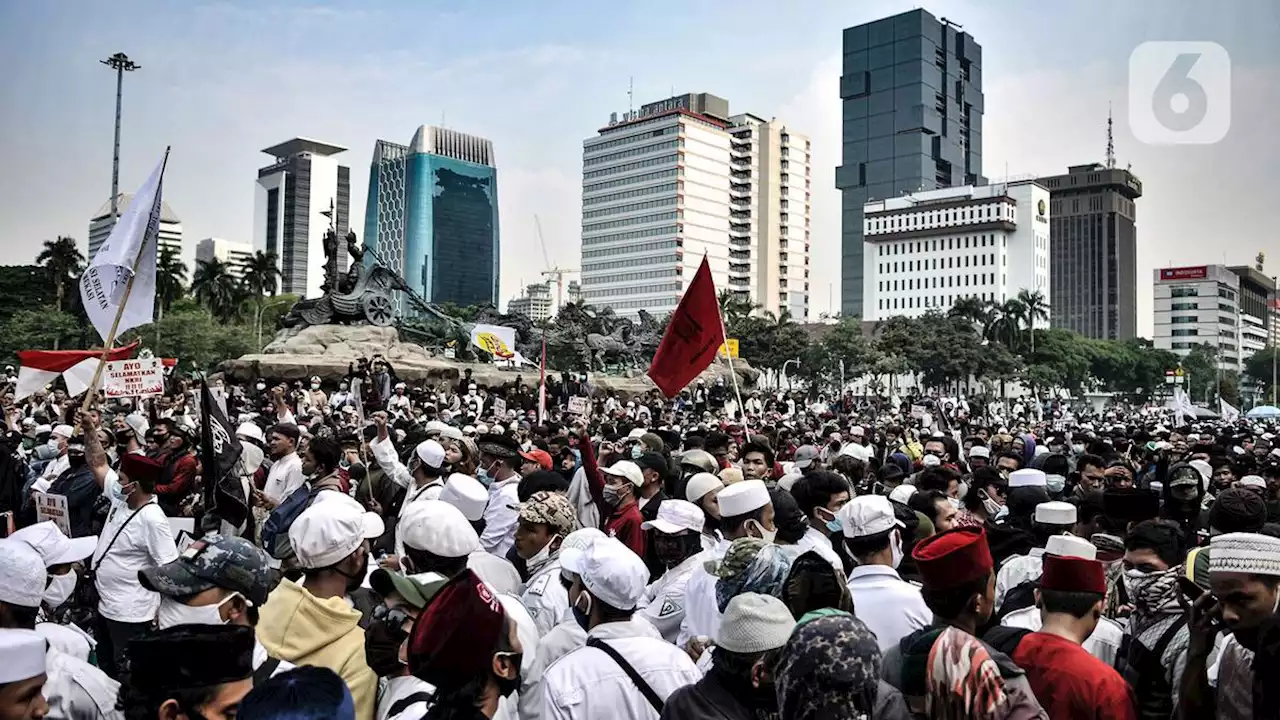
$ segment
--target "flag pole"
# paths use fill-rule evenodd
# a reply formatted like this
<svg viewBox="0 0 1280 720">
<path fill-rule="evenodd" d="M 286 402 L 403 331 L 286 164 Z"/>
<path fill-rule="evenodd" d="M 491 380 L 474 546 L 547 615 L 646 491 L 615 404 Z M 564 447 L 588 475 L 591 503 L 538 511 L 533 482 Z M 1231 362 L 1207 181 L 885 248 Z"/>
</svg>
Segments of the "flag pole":
<svg viewBox="0 0 1280 720">
<path fill-rule="evenodd" d="M 540 374 L 538 417 L 538 423 L 543 425 L 546 421 L 546 331 L 544 326 L 542 331 Z"/>
<path fill-rule="evenodd" d="M 117 335 L 117 330 L 128 301 L 142 256 L 148 244 L 148 238 L 144 237 L 135 256 L 127 282 L 101 355 L 91 383 L 85 393 L 85 397 L 80 410 L 89 409 L 96 398 L 97 388 Z M 160 177 L 161 186 L 157 190 L 158 194 L 162 192 L 162 183 L 171 147 L 167 146 L 162 162 Z"/>
<path fill-rule="evenodd" d="M 725 349 L 725 357 L 727 361 L 734 392 L 742 418 L 744 432 L 749 438 L 749 425 L 745 405 L 742 400 L 736 373 L 733 368 L 732 357 L 727 342 L 729 338 L 717 294 L 716 310 L 722 331 L 722 342 Z M 710 262 L 704 252 L 704 262 Z"/>
</svg>

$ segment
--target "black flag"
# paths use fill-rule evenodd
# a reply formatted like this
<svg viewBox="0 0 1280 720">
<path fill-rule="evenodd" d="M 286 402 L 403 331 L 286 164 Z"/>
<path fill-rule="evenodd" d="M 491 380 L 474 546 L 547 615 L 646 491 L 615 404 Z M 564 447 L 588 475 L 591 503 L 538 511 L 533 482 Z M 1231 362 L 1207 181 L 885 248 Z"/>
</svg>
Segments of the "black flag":
<svg viewBox="0 0 1280 720">
<path fill-rule="evenodd" d="M 243 450 L 221 408 L 214 400 L 206 382 L 202 381 L 201 400 L 201 445 L 200 454 L 206 514 L 212 513 L 234 526 L 241 527 L 248 517 L 248 504 L 237 468 L 238 462 Z"/>
</svg>

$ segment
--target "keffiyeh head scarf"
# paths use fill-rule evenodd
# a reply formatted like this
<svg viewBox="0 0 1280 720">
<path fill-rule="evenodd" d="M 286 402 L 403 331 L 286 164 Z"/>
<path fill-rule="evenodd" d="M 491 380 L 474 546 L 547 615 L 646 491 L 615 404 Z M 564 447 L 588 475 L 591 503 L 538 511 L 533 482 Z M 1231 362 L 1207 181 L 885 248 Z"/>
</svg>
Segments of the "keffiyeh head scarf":
<svg viewBox="0 0 1280 720">
<path fill-rule="evenodd" d="M 769 544 L 757 538 L 740 538 L 731 544 L 724 557 L 712 572 L 719 578 L 716 583 L 716 597 L 719 610 L 723 613 L 730 600 L 740 594 L 748 592 L 780 597 L 788 574 L 793 557 L 780 546 Z"/>
<path fill-rule="evenodd" d="M 984 646 L 976 637 L 955 628 L 947 628 L 936 639 L 929 654 L 926 685 L 927 689 L 925 704 L 927 717 L 943 720 L 980 720 L 1002 717 L 1010 702 L 1003 688 L 1003 681 L 999 668 Z"/>
<path fill-rule="evenodd" d="M 808 616 L 796 628 L 781 652 L 776 673 L 779 717 L 789 720 L 817 720 L 821 718 L 840 718 L 844 720 L 868 720 L 875 705 L 882 658 L 876 637 L 861 620 L 842 612 L 828 610 Z"/>
</svg>

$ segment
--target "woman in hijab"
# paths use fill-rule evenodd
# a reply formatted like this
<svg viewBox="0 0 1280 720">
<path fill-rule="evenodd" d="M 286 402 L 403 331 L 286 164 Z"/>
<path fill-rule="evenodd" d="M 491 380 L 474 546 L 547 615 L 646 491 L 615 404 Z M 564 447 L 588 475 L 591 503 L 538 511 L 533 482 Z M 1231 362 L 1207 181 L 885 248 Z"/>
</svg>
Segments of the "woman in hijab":
<svg viewBox="0 0 1280 720">
<path fill-rule="evenodd" d="M 782 649 L 775 674 L 780 717 L 789 720 L 823 720 L 827 718 L 846 720 L 907 720 L 910 716 L 901 694 L 880 679 L 882 657 L 876 637 L 861 620 L 839 610 L 822 610 L 804 616 Z"/>
</svg>

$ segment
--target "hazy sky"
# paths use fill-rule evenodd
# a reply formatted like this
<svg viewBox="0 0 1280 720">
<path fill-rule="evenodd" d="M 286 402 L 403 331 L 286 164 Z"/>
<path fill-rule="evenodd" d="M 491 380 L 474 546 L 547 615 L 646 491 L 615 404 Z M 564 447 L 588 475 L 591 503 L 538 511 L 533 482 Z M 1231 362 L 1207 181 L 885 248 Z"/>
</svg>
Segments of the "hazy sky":
<svg viewBox="0 0 1280 720">
<path fill-rule="evenodd" d="M 44 240 L 65 233 L 85 242 L 88 216 L 109 196 L 114 77 L 98 60 L 123 50 L 143 67 L 126 77 L 121 188 L 131 193 L 168 146 L 172 145 L 165 197 L 184 222 L 188 262 L 200 237 L 251 240 L 255 170 L 271 161 L 259 149 L 294 136 L 311 137 L 349 147 L 353 227 L 362 231 L 370 156 L 377 138 L 407 143 L 420 124 L 439 124 L 492 139 L 499 162 L 503 302 L 545 267 L 532 218 L 540 216 L 551 264 L 579 267 L 581 142 L 606 123 L 610 112 L 627 109 L 628 78 L 634 78 L 636 105 L 684 92 L 710 92 L 729 99 L 731 111 L 784 119 L 814 139 L 812 314 L 839 303 L 839 195 L 834 189 L 834 168 L 840 161 L 841 29 L 919 6 L 882 0 L 729 3 L 663 0 L 629 3 L 539 2 L 192 2 L 0 0 L 0 235 L 6 263 L 30 262 Z M 1139 329 L 1150 333 L 1151 269 L 1168 265 L 1251 262 L 1258 250 L 1269 251 L 1268 274 L 1280 272 L 1280 235 L 1277 231 L 1280 87 L 1280 4 L 1272 0 L 1234 0 L 1211 9 L 1193 1 L 1086 0 L 1057 3 L 936 1 L 923 7 L 960 24 L 984 47 L 984 171 L 987 176 L 1046 174 L 1104 158 L 1107 103 L 1115 109 L 1117 155 L 1141 177 L 1146 195 L 1139 202 Z M 1224 142 L 1210 146 L 1153 147 L 1136 142 L 1127 124 L 1127 60 L 1135 45 L 1148 40 L 1212 40 L 1226 47 L 1233 61 L 1232 125 Z"/>
</svg>

